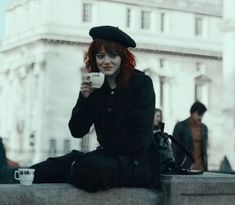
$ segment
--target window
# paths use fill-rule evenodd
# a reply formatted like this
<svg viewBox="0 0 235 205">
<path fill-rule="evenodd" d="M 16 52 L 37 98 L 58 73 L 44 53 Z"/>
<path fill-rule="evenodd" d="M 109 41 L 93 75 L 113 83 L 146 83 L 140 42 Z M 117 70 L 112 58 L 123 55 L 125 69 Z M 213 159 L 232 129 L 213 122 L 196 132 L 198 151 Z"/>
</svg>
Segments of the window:
<svg viewBox="0 0 235 205">
<path fill-rule="evenodd" d="M 128 8 L 126 11 L 126 27 L 130 28 L 131 26 L 131 9 Z"/>
<path fill-rule="evenodd" d="M 200 72 L 201 70 L 201 63 L 197 62 L 196 65 L 196 71 Z"/>
<path fill-rule="evenodd" d="M 203 84 L 197 83 L 195 85 L 195 101 L 199 101 L 202 102 L 207 105 L 208 103 L 207 104 L 208 100 L 208 88 L 207 84 Z"/>
<path fill-rule="evenodd" d="M 50 154 L 49 152 L 50 156 L 51 157 L 55 157 L 57 152 L 56 147 L 56 140 L 54 139 L 50 139 Z"/>
<path fill-rule="evenodd" d="M 212 79 L 210 79 L 204 75 L 201 75 L 195 78 L 195 101 L 199 101 L 203 103 L 208 107 L 209 103 L 209 87 L 211 80 Z"/>
<path fill-rule="evenodd" d="M 70 140 L 66 139 L 64 141 L 64 154 L 66 154 L 70 152 Z"/>
<path fill-rule="evenodd" d="M 164 102 L 164 87 L 165 77 L 163 76 L 159 76 L 160 90 L 160 94 L 159 92 L 160 100 L 159 98 L 160 103 L 160 107 L 163 108 Z"/>
<path fill-rule="evenodd" d="M 83 6 L 82 16 L 82 20 L 84 23 L 88 23 L 91 22 L 92 10 L 92 4 L 88 3 L 84 3 Z"/>
<path fill-rule="evenodd" d="M 162 70 L 165 66 L 165 59 L 159 59 L 159 66 Z"/>
<path fill-rule="evenodd" d="M 195 22 L 195 35 L 197 36 L 201 36 L 203 33 L 203 19 L 198 17 L 196 17 Z"/>
<path fill-rule="evenodd" d="M 206 69 L 205 68 L 205 64 L 198 62 L 196 62 L 196 71 L 202 74 L 205 74 Z"/>
<path fill-rule="evenodd" d="M 150 29 L 150 12 L 148 11 L 142 11 L 141 14 L 141 29 Z"/>
<path fill-rule="evenodd" d="M 35 134 L 30 134 L 29 143 L 31 147 L 34 147 L 35 145 Z"/>
<path fill-rule="evenodd" d="M 160 31 L 163 32 L 165 31 L 165 13 L 161 13 L 160 16 Z"/>
</svg>

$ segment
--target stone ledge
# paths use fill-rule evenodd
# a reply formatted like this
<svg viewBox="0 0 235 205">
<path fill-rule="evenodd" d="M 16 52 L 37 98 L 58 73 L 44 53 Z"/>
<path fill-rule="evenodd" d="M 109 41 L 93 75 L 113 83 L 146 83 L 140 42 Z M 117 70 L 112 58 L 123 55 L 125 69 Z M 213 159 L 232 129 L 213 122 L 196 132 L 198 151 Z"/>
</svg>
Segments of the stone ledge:
<svg viewBox="0 0 235 205">
<path fill-rule="evenodd" d="M 153 191 L 149 189 L 139 188 L 114 188 L 107 191 L 103 191 L 95 193 L 88 193 L 78 189 L 68 184 L 34 184 L 28 187 L 22 186 L 18 184 L 10 185 L 0 185 L 0 205 L 81 205 L 235 205 L 235 175 L 214 173 L 209 173 L 209 172 L 202 175 L 193 175 L 189 176 L 181 175 L 161 175 L 162 187 L 162 191 Z"/>
<path fill-rule="evenodd" d="M 214 173 L 207 172 L 202 175 L 193 175 L 189 176 L 177 175 L 161 175 L 162 186 L 164 194 L 164 205 L 224 205 L 235 205 L 235 175 Z"/>
<path fill-rule="evenodd" d="M 0 185 L 0 204 L 3 205 L 76 205 L 140 205 L 161 205 L 163 202 L 163 193 L 150 190 L 142 188 L 114 188 L 107 191 L 103 191 L 95 193 L 88 193 L 84 191 L 78 189 L 68 184 L 34 184 L 28 187 L 26 186 L 22 186 L 18 184 L 12 185 Z"/>
</svg>

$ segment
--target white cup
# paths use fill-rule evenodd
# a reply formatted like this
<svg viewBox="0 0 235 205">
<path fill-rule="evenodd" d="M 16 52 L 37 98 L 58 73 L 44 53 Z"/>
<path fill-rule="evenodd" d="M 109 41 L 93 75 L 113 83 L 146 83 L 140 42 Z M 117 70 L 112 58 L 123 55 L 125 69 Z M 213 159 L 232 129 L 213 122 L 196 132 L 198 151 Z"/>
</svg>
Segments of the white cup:
<svg viewBox="0 0 235 205">
<path fill-rule="evenodd" d="M 84 73 L 84 82 L 91 82 L 91 87 L 94 88 L 99 88 L 103 85 L 105 77 L 103 73 L 97 72 L 92 72 L 90 73 Z"/>
<path fill-rule="evenodd" d="M 23 185 L 28 186 L 32 185 L 32 184 L 34 177 L 34 173 L 35 169 L 21 168 L 19 168 L 19 169 L 15 171 L 14 176 L 15 179 L 20 181 L 20 184 Z"/>
</svg>

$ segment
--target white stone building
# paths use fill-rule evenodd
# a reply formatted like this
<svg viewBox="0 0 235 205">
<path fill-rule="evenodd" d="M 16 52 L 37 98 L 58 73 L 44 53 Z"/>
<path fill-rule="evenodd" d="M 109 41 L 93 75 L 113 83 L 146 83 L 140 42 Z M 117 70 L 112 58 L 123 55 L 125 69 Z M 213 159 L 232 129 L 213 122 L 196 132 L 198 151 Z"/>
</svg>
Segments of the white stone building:
<svg viewBox="0 0 235 205">
<path fill-rule="evenodd" d="M 234 169 L 235 153 L 235 57 L 234 59 L 235 53 L 235 11 L 234 13 L 235 5 L 235 1 L 231 0 L 224 0 L 223 15 L 223 25 L 222 29 L 223 33 L 223 87 L 223 127 L 223 134 L 220 138 L 221 144 L 225 144 L 226 148 L 224 151 L 229 158 L 230 161 L 233 162 L 233 167 Z"/>
<path fill-rule="evenodd" d="M 155 106 L 163 109 L 166 131 L 171 133 L 176 122 L 188 118 L 190 105 L 197 99 L 206 104 L 208 109 L 204 119 L 209 128 L 209 167 L 216 170 L 225 155 L 231 157 L 234 152 L 234 136 L 228 135 L 230 144 L 224 142 L 224 132 L 227 128 L 226 121 L 223 117 L 226 106 L 223 102 L 223 82 L 227 83 L 222 67 L 223 35 L 222 0 L 134 0 L 130 1 L 122 0 L 11 0 L 5 11 L 5 33 L 1 48 L 0 83 L 0 135 L 5 137 L 9 157 L 19 161 L 23 164 L 30 164 L 44 159 L 48 156 L 53 156 L 65 153 L 72 149 L 78 149 L 89 150 L 96 145 L 94 134 L 94 129 L 91 130 L 90 139 L 80 140 L 72 138 L 67 125 L 73 107 L 77 99 L 83 65 L 83 56 L 91 39 L 88 34 L 90 27 L 98 25 L 116 25 L 128 33 L 137 41 L 137 48 L 133 50 L 137 58 L 137 68 L 143 70 L 153 78 L 157 100 Z M 229 127 L 234 130 L 234 124 Z"/>
</svg>

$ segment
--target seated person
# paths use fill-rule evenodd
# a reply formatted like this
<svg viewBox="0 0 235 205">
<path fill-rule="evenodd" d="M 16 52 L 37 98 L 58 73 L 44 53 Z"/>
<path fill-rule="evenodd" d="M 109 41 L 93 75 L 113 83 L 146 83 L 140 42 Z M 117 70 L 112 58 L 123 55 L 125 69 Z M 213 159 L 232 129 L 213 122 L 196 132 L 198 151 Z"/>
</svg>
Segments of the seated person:
<svg viewBox="0 0 235 205">
<path fill-rule="evenodd" d="M 104 74 L 105 78 L 103 85 L 99 88 L 94 88 L 91 83 L 83 80 L 79 96 L 76 104 L 72 111 L 72 115 L 69 124 L 69 128 L 73 137 L 77 138 L 81 138 L 89 132 L 90 127 L 94 124 L 98 141 L 100 145 L 97 149 L 91 152 L 85 153 L 74 151 L 64 156 L 48 159 L 31 167 L 35 169 L 35 176 L 34 183 L 63 183 L 67 182 L 86 191 L 91 192 L 108 189 L 112 187 L 151 187 L 158 188 L 160 183 L 159 178 L 159 157 L 157 149 L 152 143 L 154 110 L 155 104 L 155 95 L 151 78 L 135 68 L 135 57 L 128 49 L 128 47 L 135 47 L 136 43 L 131 37 L 116 27 L 108 26 L 99 26 L 91 29 L 89 33 L 94 40 L 89 47 L 85 60 L 87 72 L 99 72 Z"/>
</svg>

